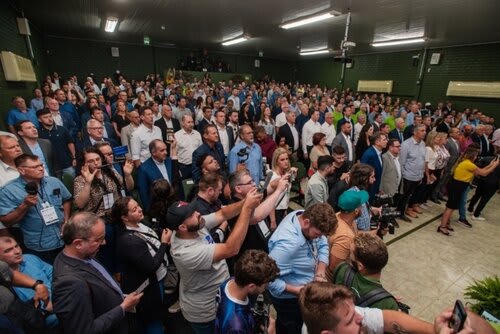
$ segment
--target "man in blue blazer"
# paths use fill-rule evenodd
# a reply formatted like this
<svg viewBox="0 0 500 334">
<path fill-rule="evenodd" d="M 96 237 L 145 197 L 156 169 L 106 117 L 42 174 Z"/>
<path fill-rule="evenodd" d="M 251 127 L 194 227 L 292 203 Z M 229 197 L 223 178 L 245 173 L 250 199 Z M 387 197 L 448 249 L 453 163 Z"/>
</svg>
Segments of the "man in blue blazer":
<svg viewBox="0 0 500 334">
<path fill-rule="evenodd" d="M 176 167 L 177 160 L 175 144 L 171 144 L 171 157 L 167 157 L 167 146 L 162 140 L 156 139 L 149 144 L 149 150 L 151 154 L 151 157 L 144 161 L 139 167 L 137 173 L 137 185 L 143 208 L 147 211 L 149 210 L 151 202 L 151 186 L 156 179 L 166 179 L 171 185 L 175 185 L 176 173 L 177 168 Z"/>
<path fill-rule="evenodd" d="M 367 164 L 373 167 L 375 171 L 375 177 L 376 179 L 370 190 L 370 200 L 374 199 L 374 195 L 378 193 L 381 181 L 382 171 L 382 156 L 383 151 L 386 147 L 388 142 L 387 136 L 380 132 L 375 132 L 370 138 L 371 146 L 366 150 L 361 158 L 360 162 Z"/>
</svg>

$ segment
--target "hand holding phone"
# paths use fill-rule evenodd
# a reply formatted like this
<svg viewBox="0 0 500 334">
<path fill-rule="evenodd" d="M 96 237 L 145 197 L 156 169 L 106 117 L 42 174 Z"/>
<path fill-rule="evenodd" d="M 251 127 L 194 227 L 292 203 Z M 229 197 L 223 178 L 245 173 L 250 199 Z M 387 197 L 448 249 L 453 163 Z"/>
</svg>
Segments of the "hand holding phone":
<svg viewBox="0 0 500 334">
<path fill-rule="evenodd" d="M 466 320 L 467 316 L 466 310 L 465 309 L 461 301 L 457 299 L 450 319 L 448 324 L 449 328 L 453 329 L 454 333 L 458 333 L 459 332 L 464 328 L 464 324 Z"/>
</svg>

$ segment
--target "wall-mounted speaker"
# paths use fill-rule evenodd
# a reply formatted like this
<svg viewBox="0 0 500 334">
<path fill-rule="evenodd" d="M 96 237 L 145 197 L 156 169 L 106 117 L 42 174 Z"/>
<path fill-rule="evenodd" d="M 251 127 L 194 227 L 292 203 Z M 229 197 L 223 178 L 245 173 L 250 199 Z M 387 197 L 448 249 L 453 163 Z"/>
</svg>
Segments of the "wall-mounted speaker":
<svg viewBox="0 0 500 334">
<path fill-rule="evenodd" d="M 20 34 L 23 35 L 31 36 L 28 19 L 24 18 L 17 18 L 17 22 L 18 28 Z"/>
<path fill-rule="evenodd" d="M 111 47 L 111 53 L 112 57 L 119 57 L 119 48 L 117 47 Z"/>
</svg>

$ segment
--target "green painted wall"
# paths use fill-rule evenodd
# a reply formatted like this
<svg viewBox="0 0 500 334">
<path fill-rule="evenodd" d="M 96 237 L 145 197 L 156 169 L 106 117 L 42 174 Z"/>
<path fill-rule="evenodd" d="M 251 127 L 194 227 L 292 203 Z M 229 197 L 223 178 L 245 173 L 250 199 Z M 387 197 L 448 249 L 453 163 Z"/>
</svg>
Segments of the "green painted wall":
<svg viewBox="0 0 500 334">
<path fill-rule="evenodd" d="M 64 76 L 75 74 L 80 77 L 84 76 L 91 72 L 95 73 L 99 77 L 110 75 L 117 69 L 129 77 L 136 79 L 141 78 L 146 74 L 155 72 L 162 73 L 170 67 L 178 66 L 180 59 L 185 59 L 188 55 L 190 50 L 152 46 L 147 46 L 101 41 L 74 39 L 63 37 L 48 36 L 45 41 L 47 52 L 49 71 L 55 71 Z M 257 57 L 243 55 L 210 53 L 215 58 L 221 56 L 225 62 L 229 64 L 233 73 L 247 73 L 258 80 L 266 74 L 279 80 L 294 80 L 294 61 L 260 58 L 261 68 L 254 68 L 254 61 Z M 120 56 L 116 58 L 111 56 L 111 47 L 118 47 Z"/>
<path fill-rule="evenodd" d="M 447 97 L 446 92 L 449 80 L 474 81 L 500 81 L 500 44 L 488 44 L 471 46 L 453 47 L 428 50 L 421 82 L 417 84 L 421 63 L 424 57 L 424 50 L 360 55 L 350 56 L 354 62 L 352 69 L 346 69 L 343 87 L 339 82 L 341 77 L 341 65 L 333 62 L 333 59 L 302 60 L 298 62 L 297 80 L 309 83 L 317 83 L 331 87 L 356 89 L 358 80 L 394 80 L 393 95 L 403 97 L 414 98 L 435 104 L 440 101 L 451 100 L 459 110 L 468 107 L 476 107 L 491 115 L 500 118 L 500 99 L 487 99 Z M 439 65 L 429 65 L 431 54 L 436 52 L 441 53 L 441 60 Z M 416 54 L 420 56 L 418 66 L 414 66 L 413 59 Z"/>
<path fill-rule="evenodd" d="M 24 36 L 20 35 L 17 27 L 16 12 L 4 1 L 0 1 L 0 51 L 10 51 L 24 57 L 29 58 L 27 44 Z M 25 97 L 27 104 L 32 99 L 32 91 L 37 85 L 37 83 L 17 82 L 10 82 L 6 81 L 2 66 L 0 66 L 0 129 L 5 129 L 5 119 L 7 111 L 12 108 L 11 101 L 13 97 L 19 95 Z M 35 58 L 34 66 L 39 82 L 46 71 L 47 65 L 43 51 L 41 34 L 37 31 L 35 27 L 31 26 L 31 41 Z"/>
</svg>

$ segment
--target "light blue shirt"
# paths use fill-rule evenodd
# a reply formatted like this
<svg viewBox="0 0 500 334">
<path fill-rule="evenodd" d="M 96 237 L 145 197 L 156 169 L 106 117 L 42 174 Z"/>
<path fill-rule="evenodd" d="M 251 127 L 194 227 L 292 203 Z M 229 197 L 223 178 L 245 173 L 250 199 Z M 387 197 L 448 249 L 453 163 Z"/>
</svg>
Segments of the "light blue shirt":
<svg viewBox="0 0 500 334">
<path fill-rule="evenodd" d="M 29 108 L 24 112 L 23 112 L 16 108 L 13 108 L 8 112 L 6 122 L 9 125 L 13 126 L 18 122 L 24 120 L 28 120 L 32 122 L 38 129 L 39 125 L 39 122 L 34 109 Z"/>
<path fill-rule="evenodd" d="M 19 266 L 19 271 L 36 280 L 40 280 L 44 282 L 48 289 L 50 298 L 52 299 L 51 294 L 51 290 L 52 276 L 53 269 L 51 265 L 46 263 L 36 256 L 31 254 L 23 255 L 23 260 Z M 33 289 L 29 288 L 14 287 L 14 290 L 21 301 L 28 301 L 34 298 L 35 292 Z M 54 327 L 59 323 L 55 314 L 50 314 L 46 319 L 46 324 L 50 327 Z"/>
<path fill-rule="evenodd" d="M 303 210 L 298 210 L 289 214 L 285 217 L 271 237 L 268 243 L 270 253 L 269 254 L 276 262 L 280 271 L 279 277 L 269 284 L 269 291 L 274 297 L 288 299 L 297 298 L 296 295 L 285 292 L 286 284 L 297 286 L 305 285 L 313 281 L 317 263 L 322 262 L 328 265 L 329 261 L 329 252 L 327 238 L 324 236 L 311 240 L 307 240 L 304 236 L 302 232 L 299 220 L 299 216 L 303 213 Z"/>
<path fill-rule="evenodd" d="M 408 126 L 413 124 L 414 122 L 414 116 L 415 116 L 413 112 L 408 112 L 407 114 L 406 121 L 406 125 Z"/>
<path fill-rule="evenodd" d="M 38 192 L 38 204 L 29 208 L 24 216 L 19 222 L 20 227 L 23 233 L 25 246 L 29 249 L 40 252 L 52 250 L 62 247 L 64 244 L 60 237 L 61 231 L 61 227 L 64 221 L 64 214 L 63 203 L 72 197 L 70 193 L 61 181 L 54 177 L 47 176 L 42 179 L 40 183 L 40 188 Z M 27 182 L 22 177 L 18 177 L 0 189 L 0 215 L 6 215 L 20 206 L 27 194 L 25 188 Z M 48 202 L 55 210 L 59 219 L 58 222 L 48 225 L 44 223 L 41 212 L 43 202 Z"/>
<path fill-rule="evenodd" d="M 412 181 L 421 181 L 423 178 L 425 170 L 425 162 L 426 148 L 425 144 L 423 140 L 418 143 L 416 141 L 413 137 L 410 137 L 401 144 L 401 149 L 399 159 L 403 178 Z"/>
<path fill-rule="evenodd" d="M 250 147 L 244 142 L 242 141 L 233 147 L 229 153 L 229 172 L 232 173 L 236 171 L 238 164 L 243 163 L 245 164 L 252 178 L 257 185 L 263 178 L 262 156 L 262 152 L 260 146 L 254 143 Z M 242 157 L 238 156 L 238 152 L 245 148 L 248 155 L 248 159 L 246 154 Z"/>
<path fill-rule="evenodd" d="M 49 171 L 47 163 L 45 159 L 45 157 L 41 148 L 38 141 L 34 147 L 29 146 L 33 154 L 36 155 L 43 164 L 45 172 L 45 176 L 47 176 L 49 175 Z"/>
<path fill-rule="evenodd" d="M 371 215 L 367 203 L 365 203 L 360 206 L 361 207 L 361 211 L 359 217 L 355 219 L 355 222 L 357 226 L 358 230 L 366 231 L 370 231 L 371 227 Z M 356 191 L 360 191 L 360 189 L 356 186 L 349 189 L 350 190 Z"/>
</svg>

